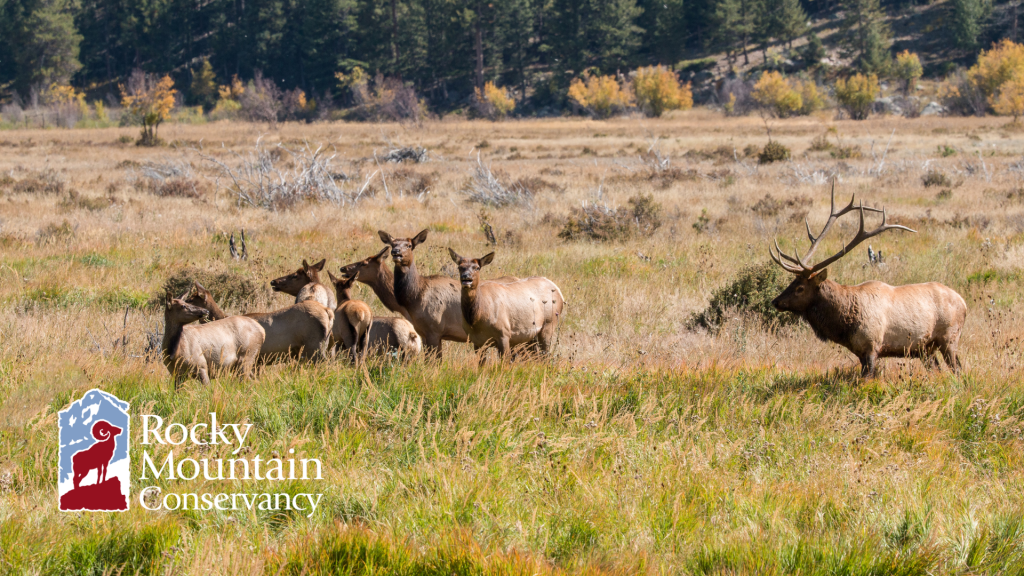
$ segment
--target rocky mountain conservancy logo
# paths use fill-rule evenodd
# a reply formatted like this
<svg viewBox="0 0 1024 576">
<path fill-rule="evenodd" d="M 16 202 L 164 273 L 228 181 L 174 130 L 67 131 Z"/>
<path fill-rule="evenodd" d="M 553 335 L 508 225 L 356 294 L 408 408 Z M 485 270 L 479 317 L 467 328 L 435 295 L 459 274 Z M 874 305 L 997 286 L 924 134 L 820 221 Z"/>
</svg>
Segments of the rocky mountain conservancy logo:
<svg viewBox="0 0 1024 576">
<path fill-rule="evenodd" d="M 93 389 L 59 413 L 59 475 L 58 480 L 59 510 L 64 511 L 128 511 L 130 484 L 129 438 L 129 403 L 99 389 Z"/>
</svg>

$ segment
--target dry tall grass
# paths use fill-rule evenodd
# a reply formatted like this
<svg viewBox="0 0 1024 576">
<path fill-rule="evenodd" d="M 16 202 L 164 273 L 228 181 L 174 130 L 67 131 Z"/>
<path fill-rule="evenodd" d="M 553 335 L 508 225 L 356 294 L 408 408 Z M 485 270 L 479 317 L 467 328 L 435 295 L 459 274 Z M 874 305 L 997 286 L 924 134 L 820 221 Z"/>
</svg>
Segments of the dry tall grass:
<svg viewBox="0 0 1024 576">
<path fill-rule="evenodd" d="M 768 141 L 760 118 L 729 118 L 693 111 L 646 119 L 291 125 L 168 125 L 160 135 L 174 146 L 147 150 L 119 142 L 132 129 L 0 131 L 0 568 L 0 572 L 85 572 L 127 563 L 130 571 L 253 573 L 330 571 L 331 559 L 365 571 L 369 557 L 391 573 L 678 572 L 825 572 L 871 573 L 1000 572 L 1020 570 L 1023 553 L 1020 348 L 1024 325 L 1015 305 L 1024 292 L 1024 146 L 1012 126 L 997 118 L 883 118 L 839 123 L 817 117 L 772 121 L 772 138 L 793 150 L 792 161 L 758 166 L 755 152 Z M 229 379 L 175 393 L 162 364 L 145 359 L 149 334 L 160 330 L 161 315 L 148 303 L 174 273 L 188 266 L 265 282 L 307 259 L 327 258 L 331 270 L 379 251 L 378 229 L 408 236 L 426 227 L 432 231 L 416 257 L 422 272 L 454 274 L 446 248 L 472 254 L 498 251 L 488 275 L 546 275 L 561 286 L 568 305 L 553 363 L 476 370 L 469 346 L 447 343 L 445 365 L 375 366 L 367 380 L 342 364 L 271 366 L 254 386 Z M 325 513 L 314 518 L 142 511 L 120 516 L 59 514 L 54 499 L 56 410 L 96 385 L 131 401 L 136 414 L 148 411 L 187 422 L 213 411 L 255 423 L 261 451 L 295 447 L 324 460 L 327 472 Z M 872 267 L 859 252 L 834 265 L 829 277 L 844 283 L 941 281 L 966 298 L 970 313 L 961 345 L 965 376 L 926 371 L 919 361 L 883 360 L 880 379 L 860 383 L 852 354 L 814 339 L 806 325 L 769 330 L 738 312 L 714 336 L 686 325 L 740 269 L 766 261 L 770 238 L 804 242 L 803 216 L 819 227 L 827 213 L 827 181 L 834 175 L 843 198 L 852 193 L 920 232 L 873 238 L 887 264 Z M 227 181 L 194 150 L 231 162 L 261 138 L 267 146 L 330 146 L 339 185 L 361 194 L 356 204 L 302 203 L 277 212 L 240 206 Z M 617 208 L 641 192 L 663 205 L 660 228 L 616 243 L 558 240 L 566 215 L 584 203 Z M 498 180 L 530 188 L 531 201 L 495 209 L 469 201 L 479 157 Z M 139 174 L 144 163 L 191 163 L 189 194 L 155 193 Z M 382 155 L 395 145 L 427 147 L 427 163 L 386 164 Z M 233 311 L 283 307 L 290 299 L 260 292 Z M 245 229 L 250 260 L 230 259 L 228 237 Z M 830 125 L 837 127 L 840 160 L 819 142 Z M 854 233 L 853 220 L 838 227 L 823 253 Z M 937 171 L 949 179 L 946 187 L 925 186 L 921 178 Z M 358 292 L 380 314 L 388 314 L 365 286 Z M 203 491 L 198 482 L 174 485 L 176 491 Z"/>
</svg>

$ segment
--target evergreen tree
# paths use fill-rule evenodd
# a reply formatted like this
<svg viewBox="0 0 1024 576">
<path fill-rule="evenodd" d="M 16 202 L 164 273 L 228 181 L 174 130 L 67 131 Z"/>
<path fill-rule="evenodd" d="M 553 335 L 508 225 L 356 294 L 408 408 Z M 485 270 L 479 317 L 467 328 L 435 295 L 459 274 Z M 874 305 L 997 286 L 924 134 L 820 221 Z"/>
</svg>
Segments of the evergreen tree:
<svg viewBox="0 0 1024 576">
<path fill-rule="evenodd" d="M 79 59 L 81 36 L 75 28 L 73 14 L 77 7 L 71 0 L 44 0 L 39 2 L 23 4 L 20 18 L 14 22 L 11 39 L 13 44 L 13 56 L 16 68 L 15 89 L 24 94 L 33 87 L 46 88 L 52 83 L 67 84 L 81 67 Z"/>
<path fill-rule="evenodd" d="M 682 58 L 687 32 L 687 3 L 682 0 L 644 0 L 638 4 L 642 11 L 637 20 L 637 25 L 645 30 L 640 51 L 650 63 L 673 65 Z"/>
<path fill-rule="evenodd" d="M 983 20 L 988 16 L 990 8 L 986 0 L 952 0 L 947 18 L 949 25 L 951 38 L 957 48 L 966 51 L 975 50 L 978 46 L 978 39 L 981 33 Z"/>
<path fill-rule="evenodd" d="M 744 64 L 749 64 L 748 45 L 752 35 L 756 32 L 755 21 L 758 15 L 756 8 L 755 0 L 718 0 L 714 14 L 715 18 L 715 42 L 724 48 L 731 67 L 735 62 L 737 53 L 742 53 L 744 58 Z"/>
<path fill-rule="evenodd" d="M 212 67 L 208 59 L 203 59 L 198 71 L 193 74 L 192 80 L 189 92 L 190 99 L 194 104 L 203 106 L 207 111 L 215 105 L 218 94 L 218 88 L 215 75 Z"/>
<path fill-rule="evenodd" d="M 800 0 L 781 0 L 779 3 L 779 10 L 776 16 L 777 26 L 777 31 L 775 35 L 780 41 L 785 42 L 790 49 L 792 48 L 792 42 L 805 34 L 807 30 L 807 15 L 800 3 Z"/>
<path fill-rule="evenodd" d="M 878 0 L 844 0 L 843 5 L 845 16 L 841 26 L 842 41 L 846 51 L 846 56 L 852 58 L 857 66 L 866 73 L 883 73 L 891 60 L 888 49 L 891 44 L 890 33 Z"/>
<path fill-rule="evenodd" d="M 554 64 L 557 69 L 579 75 L 587 68 L 596 67 L 603 73 L 612 73 L 627 68 L 640 45 L 642 29 L 635 23 L 642 11 L 635 0 L 556 0 L 552 7 L 551 52 L 556 60 Z"/>
</svg>

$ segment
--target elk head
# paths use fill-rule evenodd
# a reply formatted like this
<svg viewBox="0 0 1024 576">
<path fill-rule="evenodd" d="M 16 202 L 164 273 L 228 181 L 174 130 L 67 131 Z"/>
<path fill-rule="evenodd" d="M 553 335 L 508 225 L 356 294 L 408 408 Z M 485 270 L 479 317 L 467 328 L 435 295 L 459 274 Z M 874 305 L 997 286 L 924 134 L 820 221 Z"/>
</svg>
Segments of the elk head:
<svg viewBox="0 0 1024 576">
<path fill-rule="evenodd" d="M 209 308 L 209 304 L 213 299 L 211 293 L 207 290 L 198 282 L 194 282 L 190 292 L 187 293 L 187 298 L 183 298 L 187 303 L 204 308 Z"/>
<path fill-rule="evenodd" d="M 496 253 L 492 252 L 478 259 L 474 258 L 466 258 L 457 254 L 453 249 L 449 248 L 450 256 L 458 267 L 461 285 L 465 288 L 475 287 L 479 285 L 479 274 L 482 267 L 492 262 Z"/>
<path fill-rule="evenodd" d="M 884 209 L 871 208 L 855 204 L 855 197 L 851 196 L 850 204 L 837 212 L 835 201 L 835 180 L 833 180 L 831 195 L 831 209 L 829 218 L 820 233 L 816 236 L 812 234 L 808 223 L 805 218 L 805 225 L 811 245 L 805 256 L 798 257 L 795 253 L 792 257 L 781 250 L 776 239 L 774 249 L 770 245 L 769 252 L 771 257 L 780 267 L 797 276 L 790 285 L 772 302 L 778 310 L 802 313 L 816 300 L 822 286 L 827 279 L 827 267 L 841 258 L 862 242 L 889 230 L 901 230 L 917 232 L 905 226 L 886 224 L 886 213 Z M 807 264 L 819 245 L 822 239 L 840 217 L 854 211 L 859 213 L 859 229 L 855 237 L 838 252 L 814 265 Z M 882 224 L 871 232 L 865 230 L 865 212 L 882 213 Z"/>
<path fill-rule="evenodd" d="M 401 266 L 411 266 L 414 262 L 413 251 L 415 247 L 424 242 L 427 238 L 428 230 L 423 230 L 412 238 L 395 238 L 386 232 L 382 231 L 378 231 L 380 239 L 391 248 L 391 256 L 395 263 Z"/>
<path fill-rule="evenodd" d="M 190 292 L 186 292 L 179 298 L 173 298 L 169 291 L 166 295 L 167 302 L 165 310 L 165 320 L 172 321 L 182 324 L 187 324 L 205 318 L 209 315 L 209 311 L 205 308 L 190 304 L 186 300 L 190 297 Z"/>
<path fill-rule="evenodd" d="M 319 282 L 319 273 L 324 267 L 326 260 L 324 259 L 310 266 L 305 259 L 302 262 L 302 267 L 291 274 L 273 280 L 269 283 L 274 291 L 296 296 L 302 288 L 308 284 Z"/>
<path fill-rule="evenodd" d="M 376 277 L 376 272 L 379 268 L 381 264 L 387 257 L 390 247 L 385 247 L 380 252 L 375 255 L 354 263 L 341 267 L 340 271 L 343 276 L 353 277 L 356 280 L 367 282 L 372 282 Z"/>
<path fill-rule="evenodd" d="M 115 426 L 104 420 L 100 420 L 93 425 L 91 432 L 94 438 L 102 442 L 110 439 L 122 433 L 122 429 Z"/>
<path fill-rule="evenodd" d="M 353 285 L 356 280 L 356 276 L 352 275 L 346 276 L 344 275 L 340 278 L 334 277 L 328 270 L 328 275 L 331 282 L 335 288 L 338 303 L 346 302 L 352 299 L 351 294 L 351 290 Z"/>
</svg>

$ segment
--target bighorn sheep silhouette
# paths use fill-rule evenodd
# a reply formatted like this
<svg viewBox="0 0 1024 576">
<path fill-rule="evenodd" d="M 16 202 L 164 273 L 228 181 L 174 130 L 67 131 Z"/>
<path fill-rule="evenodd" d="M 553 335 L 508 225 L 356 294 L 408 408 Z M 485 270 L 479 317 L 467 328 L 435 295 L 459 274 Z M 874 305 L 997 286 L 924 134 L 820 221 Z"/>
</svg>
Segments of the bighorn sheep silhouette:
<svg viewBox="0 0 1024 576">
<path fill-rule="evenodd" d="M 112 458 L 115 447 L 115 437 L 122 433 L 122 429 L 114 426 L 107 421 L 101 420 L 94 424 L 91 431 L 94 438 L 99 441 L 88 448 L 75 453 L 72 457 L 73 479 L 74 489 L 78 488 L 81 481 L 91 470 L 97 470 L 97 477 L 96 486 L 106 480 L 107 466 Z"/>
</svg>

